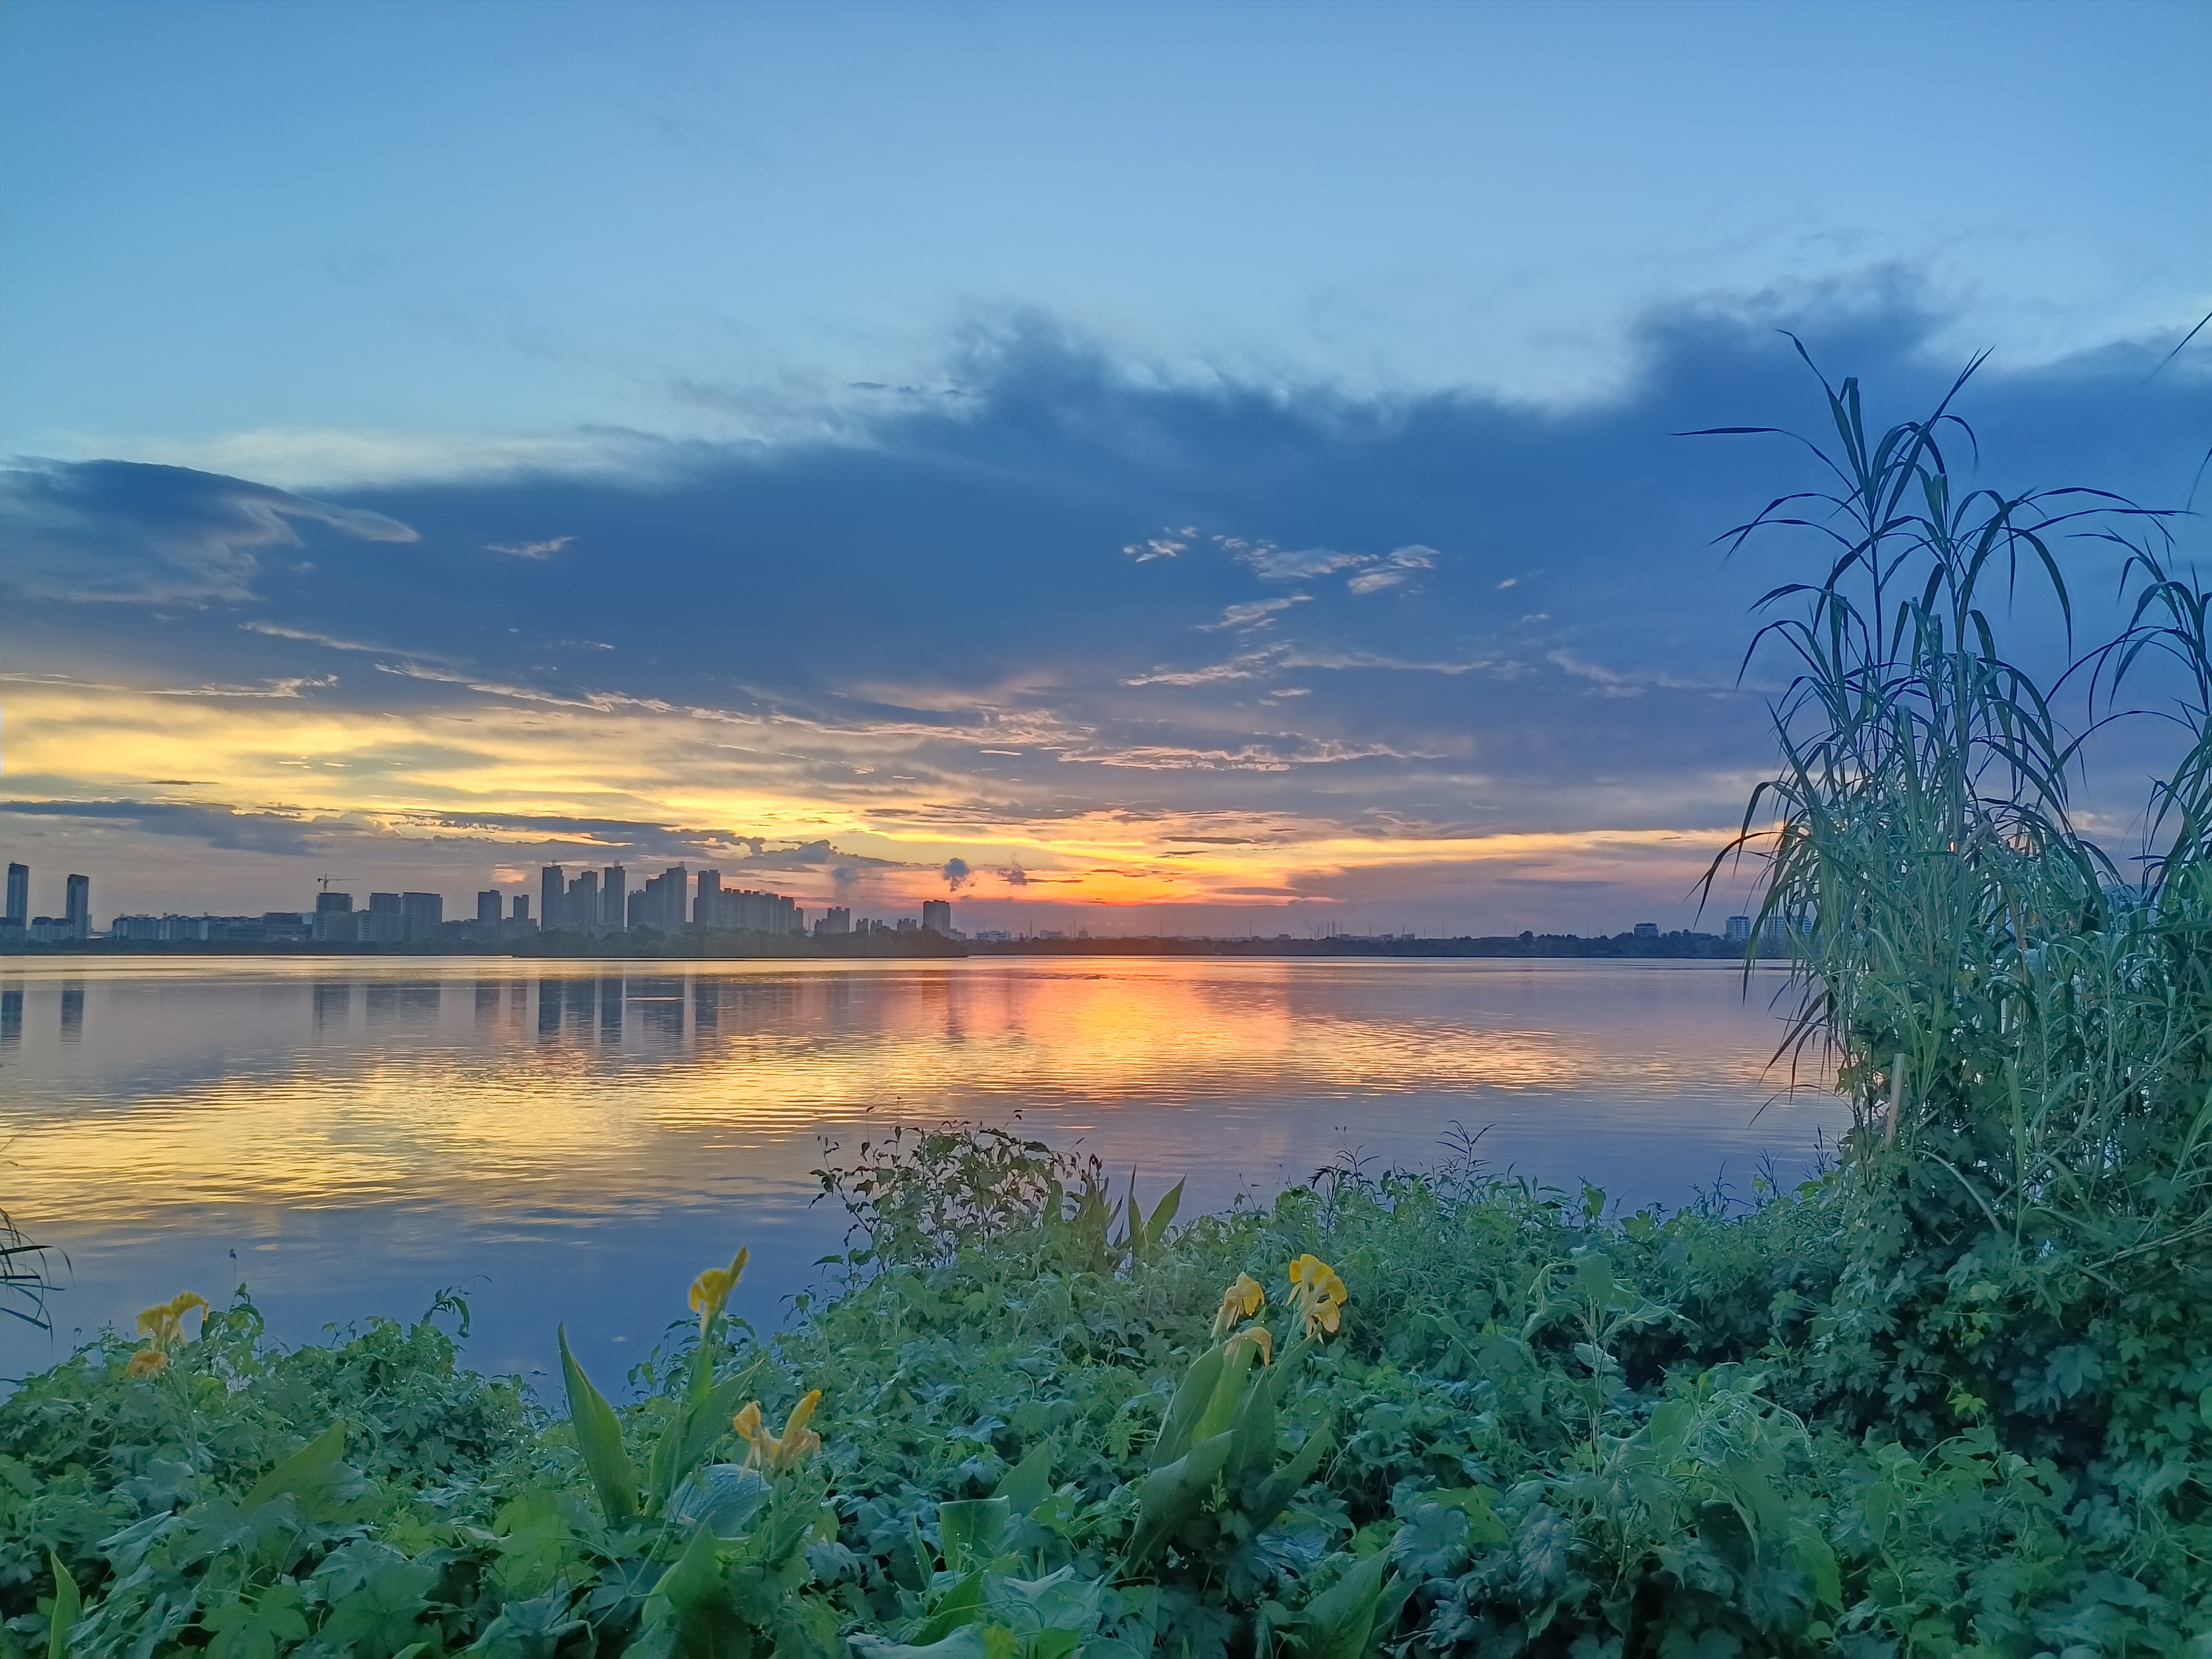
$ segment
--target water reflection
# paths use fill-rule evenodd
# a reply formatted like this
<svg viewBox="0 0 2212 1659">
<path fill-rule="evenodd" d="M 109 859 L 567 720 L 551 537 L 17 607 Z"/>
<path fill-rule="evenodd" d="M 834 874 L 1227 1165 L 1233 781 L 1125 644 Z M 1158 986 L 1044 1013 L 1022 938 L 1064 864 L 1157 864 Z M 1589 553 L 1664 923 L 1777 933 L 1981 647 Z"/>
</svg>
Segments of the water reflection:
<svg viewBox="0 0 2212 1659">
<path fill-rule="evenodd" d="M 1733 973 L 1677 966 L 1549 963 L 982 961 L 932 963 L 599 964 L 221 960 L 73 963 L 66 980 L 20 958 L 0 963 L 9 1207 L 74 1261 L 66 1321 L 89 1327 L 191 1283 L 216 1290 L 247 1279 L 278 1329 L 301 1335 L 341 1314 L 417 1309 L 440 1285 L 469 1284 L 477 1301 L 480 1364 L 538 1364 L 554 1318 L 600 1345 L 651 1340 L 700 1261 L 754 1243 L 748 1316 L 766 1319 L 839 1235 L 842 1218 L 806 1207 L 821 1141 L 889 1118 L 1009 1117 L 1160 1182 L 1188 1174 L 1197 1202 L 1300 1179 L 1340 1149 L 1418 1164 L 1453 1122 L 1480 1129 L 1491 1159 L 1561 1183 L 1588 1176 L 1630 1200 L 1674 1200 L 1770 1151 L 1794 1166 L 1837 1114 L 1825 1096 L 1767 1103 L 1774 1020 Z"/>
</svg>

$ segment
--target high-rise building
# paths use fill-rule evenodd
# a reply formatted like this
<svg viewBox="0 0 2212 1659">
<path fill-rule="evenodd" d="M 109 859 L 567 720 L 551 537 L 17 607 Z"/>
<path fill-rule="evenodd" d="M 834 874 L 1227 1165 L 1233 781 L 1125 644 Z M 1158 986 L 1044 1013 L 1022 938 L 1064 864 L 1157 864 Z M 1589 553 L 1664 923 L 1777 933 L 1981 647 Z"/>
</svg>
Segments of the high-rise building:
<svg viewBox="0 0 2212 1659">
<path fill-rule="evenodd" d="M 557 929 L 568 924 L 564 913 L 565 872 L 560 865 L 549 865 L 542 868 L 539 910 L 541 928 L 548 930 Z"/>
<path fill-rule="evenodd" d="M 1752 919 L 1747 915 L 1731 915 L 1725 920 L 1724 940 L 1733 943 L 1747 942 L 1750 937 Z"/>
<path fill-rule="evenodd" d="M 598 872 L 586 870 L 568 883 L 562 903 L 563 926 L 584 932 L 597 932 L 600 910 Z"/>
<path fill-rule="evenodd" d="M 929 900 L 923 902 L 921 908 L 921 925 L 924 929 L 932 930 L 949 938 L 952 931 L 951 908 L 948 900 Z"/>
<path fill-rule="evenodd" d="M 29 919 L 29 870 L 27 865 L 12 862 L 7 866 L 4 918 L 0 918 L 0 924 L 10 928 L 27 927 Z"/>
<path fill-rule="evenodd" d="M 679 931 L 688 921 L 687 871 L 680 865 L 670 867 L 659 876 L 647 878 L 639 892 L 630 897 L 628 906 L 628 926 L 669 933 Z"/>
<path fill-rule="evenodd" d="M 91 932 L 91 909 L 89 896 L 89 877 L 72 872 L 66 877 L 64 919 L 70 937 L 80 939 L 89 939 Z"/>
<path fill-rule="evenodd" d="M 1633 937 L 1640 939 L 1656 939 L 1661 932 L 1656 923 L 1643 922 L 1634 925 L 1632 931 Z"/>
<path fill-rule="evenodd" d="M 815 925 L 815 932 L 817 936 L 848 935 L 853 931 L 849 907 L 829 907 Z"/>
<path fill-rule="evenodd" d="M 599 896 L 599 925 L 609 931 L 623 931 L 627 926 L 627 879 L 625 867 L 618 863 L 606 867 L 602 873 Z"/>
<path fill-rule="evenodd" d="M 362 920 L 360 937 L 362 941 L 379 945 L 404 943 L 406 936 L 401 894 L 373 892 L 369 895 L 368 909 Z"/>
<path fill-rule="evenodd" d="M 437 942 L 442 923 L 442 896 L 435 893 L 409 892 L 400 895 L 404 939 L 410 944 L 428 944 Z"/>
<path fill-rule="evenodd" d="M 502 921 L 503 903 L 501 894 L 496 890 L 483 890 L 477 894 L 477 919 L 479 925 L 496 926 Z"/>
<path fill-rule="evenodd" d="M 350 894 L 325 890 L 318 895 L 312 927 L 312 938 L 318 942 L 351 943 L 362 939 L 361 919 L 353 912 L 353 897 Z"/>
<path fill-rule="evenodd" d="M 716 872 L 701 872 L 699 891 L 694 905 L 693 919 L 699 926 L 756 931 L 781 935 L 800 930 L 800 914 L 791 898 L 771 892 L 725 888 L 708 884 L 720 881 Z"/>
<path fill-rule="evenodd" d="M 518 924 L 526 923 L 531 920 L 530 912 L 531 901 L 526 895 L 515 895 L 513 900 L 511 921 Z"/>
</svg>

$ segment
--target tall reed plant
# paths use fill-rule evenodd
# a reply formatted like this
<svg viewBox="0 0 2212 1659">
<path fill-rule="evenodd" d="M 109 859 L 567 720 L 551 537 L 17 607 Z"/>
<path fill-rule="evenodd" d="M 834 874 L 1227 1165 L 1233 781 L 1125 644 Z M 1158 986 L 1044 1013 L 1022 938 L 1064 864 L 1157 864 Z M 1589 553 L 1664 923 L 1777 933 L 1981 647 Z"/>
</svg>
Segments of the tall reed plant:
<svg viewBox="0 0 2212 1659">
<path fill-rule="evenodd" d="M 1923 418 L 1871 428 L 1857 381 L 1822 382 L 1832 436 L 1801 441 L 1829 476 L 1826 487 L 1779 497 L 1724 538 L 1732 550 L 1783 529 L 1819 537 L 1828 551 L 1820 579 L 1775 587 L 1752 649 L 1780 647 L 1795 672 L 1772 707 L 1779 761 L 1706 880 L 1748 854 L 1765 860 L 1759 927 L 1788 934 L 1799 992 L 1790 1049 L 1820 1048 L 1856 1111 L 1841 1178 L 1853 1203 L 1854 1261 L 1836 1326 L 1875 1344 L 1887 1364 L 1837 1367 L 1838 1385 L 1867 1391 L 1870 1416 L 1902 1406 L 1960 1419 L 2009 1409 L 2033 1419 L 2109 1372 L 2102 1356 L 2051 1357 L 2160 1279 L 2205 1268 L 2212 1195 L 2212 665 L 2206 593 L 2170 568 L 2164 515 L 2081 486 L 2012 494 L 1959 483 L 1954 463 L 1977 446 L 1954 406 L 1978 358 Z M 2130 878 L 2081 826 L 2071 803 L 2092 752 L 2158 664 L 2180 667 L 2184 756 L 2152 788 L 2139 872 Z M 2075 654 L 2069 559 L 2118 544 L 2133 611 L 2116 635 Z M 2024 587 L 2049 605 L 2074 660 L 2047 684 L 2004 643 Z"/>
</svg>

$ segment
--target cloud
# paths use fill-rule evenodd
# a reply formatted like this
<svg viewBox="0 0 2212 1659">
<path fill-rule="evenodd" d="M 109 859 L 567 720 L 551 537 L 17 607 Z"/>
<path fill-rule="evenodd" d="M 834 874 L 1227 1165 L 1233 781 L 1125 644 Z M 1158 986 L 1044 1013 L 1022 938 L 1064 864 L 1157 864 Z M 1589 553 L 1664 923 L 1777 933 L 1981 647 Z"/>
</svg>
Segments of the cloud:
<svg viewBox="0 0 2212 1659">
<path fill-rule="evenodd" d="M 1433 568 L 1438 556 L 1435 550 L 1417 544 L 1399 548 L 1375 565 L 1350 578 L 1346 584 L 1349 591 L 1356 594 L 1364 594 L 1397 586 L 1412 572 Z"/>
<path fill-rule="evenodd" d="M 401 543 L 416 540 L 416 530 L 380 513 L 325 503 L 257 483 L 174 468 L 109 461 L 74 463 L 29 462 L 0 471 L 0 544 L 7 547 L 0 585 L 21 595 L 53 599 L 154 602 L 229 600 L 246 599 L 268 552 L 303 546 L 299 524 L 319 525 L 357 542 Z"/>
<path fill-rule="evenodd" d="M 311 819 L 292 815 L 195 805 L 125 800 L 40 801 L 0 801 L 0 815 L 86 820 L 125 825 L 148 835 L 189 839 L 214 849 L 303 856 L 322 852 L 325 844 Z"/>
<path fill-rule="evenodd" d="M 517 558 L 542 561 L 549 559 L 576 539 L 572 534 L 546 539 L 511 544 L 486 544 L 487 550 Z"/>
<path fill-rule="evenodd" d="M 117 438 L 81 440 L 82 455 L 258 479 L 286 490 L 349 490 L 397 484 L 475 483 L 520 477 L 635 478 L 658 476 L 680 463 L 688 448 L 642 433 L 608 429 L 557 435 L 503 436 L 477 434 L 269 427 L 240 431 L 204 441 Z"/>
<path fill-rule="evenodd" d="M 1308 602 L 1311 596 L 1304 592 L 1255 601 L 1249 601 L 1225 607 L 1219 619 L 1214 623 L 1196 624 L 1200 632 L 1271 626 L 1272 613 L 1283 611 L 1296 604 Z"/>
<path fill-rule="evenodd" d="M 1194 532 L 1187 531 L 1178 535 L 1175 532 L 1170 532 L 1137 543 L 1124 545 L 1121 551 L 1137 562 L 1143 563 L 1155 559 L 1176 557 L 1188 547 L 1188 537 Z"/>
<path fill-rule="evenodd" d="M 1298 580 L 1327 574 L 1337 570 L 1369 562 L 1371 556 L 1339 552 L 1324 547 L 1293 551 L 1282 550 L 1264 543 L 1255 545 L 1230 538 L 1224 543 L 1238 562 L 1246 565 L 1264 580 Z"/>
<path fill-rule="evenodd" d="M 201 777 L 241 810 L 378 813 L 445 846 L 574 831 L 654 857 L 759 860 L 757 875 L 937 890 L 951 856 L 978 871 L 1138 869 L 1152 837 L 1205 823 L 1298 823 L 1303 844 L 1370 848 L 1415 825 L 1473 825 L 1487 833 L 1728 823 L 1769 752 L 1759 692 L 1731 690 L 1757 596 L 1810 566 L 1780 543 L 1723 559 L 1712 537 L 1810 474 L 1787 445 L 1668 436 L 1715 423 L 1818 427 L 1826 406 L 1766 313 L 1717 305 L 1648 319 L 1638 377 L 1617 400 L 1540 414 L 1468 395 L 1366 400 L 1297 386 L 1145 377 L 1064 338 L 1005 333 L 956 366 L 963 397 L 883 398 L 862 431 L 708 450 L 653 473 L 518 469 L 312 498 L 240 479 L 126 463 L 37 464 L 6 474 L 0 523 L 9 779 L 16 793 L 110 797 L 154 775 Z M 2162 502 L 2185 496 L 2212 419 L 2212 385 L 2150 349 L 1978 378 L 1966 397 L 1992 487 L 2086 482 Z M 1862 377 L 1878 422 L 1922 412 L 1954 370 L 1928 351 L 1948 319 L 1893 299 L 1799 315 L 1822 362 Z M 2082 544 L 2077 601 L 2111 590 L 2105 549 Z M 2210 564 L 2203 526 L 2183 520 L 2184 556 Z M 484 555 L 544 545 L 556 526 L 558 557 Z M 1274 857 L 1272 827 L 1236 858 Z"/>
<path fill-rule="evenodd" d="M 957 857 L 947 860 L 939 872 L 950 891 L 957 892 L 973 878 L 972 872 L 965 860 Z"/>
</svg>

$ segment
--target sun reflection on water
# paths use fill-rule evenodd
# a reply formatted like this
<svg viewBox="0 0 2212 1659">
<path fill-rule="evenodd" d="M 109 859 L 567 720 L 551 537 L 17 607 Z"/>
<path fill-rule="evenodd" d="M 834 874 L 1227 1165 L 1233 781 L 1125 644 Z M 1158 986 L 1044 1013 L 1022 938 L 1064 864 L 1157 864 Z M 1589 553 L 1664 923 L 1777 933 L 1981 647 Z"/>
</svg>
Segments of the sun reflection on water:
<svg viewBox="0 0 2212 1659">
<path fill-rule="evenodd" d="M 8 1206 L 70 1252 L 84 1289 L 98 1290 L 130 1249 L 234 1251 L 259 1285 L 370 1289 L 398 1275 L 451 1283 L 501 1246 L 684 1251 L 738 1205 L 759 1224 L 830 1225 L 803 1213 L 823 1142 L 890 1121 L 1022 1116 L 1030 1127 L 1164 1182 L 1188 1174 L 1203 1202 L 1301 1177 L 1336 1146 L 1418 1164 L 1449 1124 L 1495 1125 L 1483 1152 L 1548 1179 L 1674 1190 L 1765 1146 L 1796 1157 L 1837 1112 L 1818 1091 L 1778 1103 L 1764 1066 L 1778 1034 L 1764 989 L 1715 969 L 1572 963 L 983 959 L 930 963 L 583 963 L 498 960 L 157 959 L 1 963 L 0 1133 L 8 1136 Z"/>
</svg>

